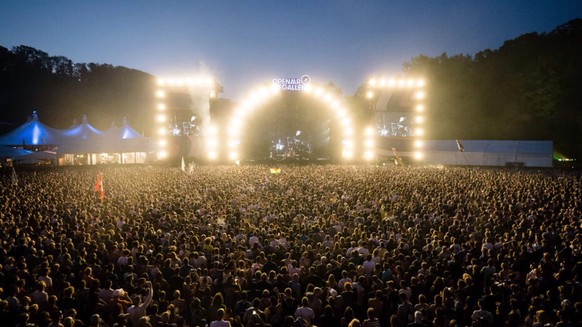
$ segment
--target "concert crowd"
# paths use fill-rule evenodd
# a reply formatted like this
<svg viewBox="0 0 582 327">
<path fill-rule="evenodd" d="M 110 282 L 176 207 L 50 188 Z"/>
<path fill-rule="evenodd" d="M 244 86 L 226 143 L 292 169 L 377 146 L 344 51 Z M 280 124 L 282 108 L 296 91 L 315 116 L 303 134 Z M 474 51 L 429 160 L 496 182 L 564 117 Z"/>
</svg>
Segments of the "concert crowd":
<svg viewBox="0 0 582 327">
<path fill-rule="evenodd" d="M 554 327 L 582 326 L 582 219 L 582 180 L 580 174 L 550 170 L 324 165 L 282 166 L 279 174 L 271 174 L 268 166 L 198 166 L 189 175 L 176 168 L 145 166 L 60 167 L 42 170 L 16 170 L 17 180 L 7 173 L 0 178 L 0 326 L 160 326 L 222 326 L 459 327 L 463 326 Z M 98 175 L 103 196 L 94 188 Z"/>
</svg>

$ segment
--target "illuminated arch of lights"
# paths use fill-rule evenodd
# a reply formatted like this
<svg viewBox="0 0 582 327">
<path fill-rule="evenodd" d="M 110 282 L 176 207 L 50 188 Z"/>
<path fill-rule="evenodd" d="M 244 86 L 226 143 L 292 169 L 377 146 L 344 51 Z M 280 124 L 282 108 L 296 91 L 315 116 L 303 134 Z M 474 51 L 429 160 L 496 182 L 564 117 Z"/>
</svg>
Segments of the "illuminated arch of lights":
<svg viewBox="0 0 582 327">
<path fill-rule="evenodd" d="M 415 126 L 413 130 L 413 144 L 415 149 L 413 155 L 416 160 L 422 160 L 424 156 L 422 149 L 424 145 L 424 136 L 426 133 L 424 126 L 425 122 L 425 116 L 424 116 L 426 108 L 425 104 L 426 94 L 425 87 L 426 83 L 424 79 L 420 78 L 398 78 L 376 77 L 368 79 L 367 85 L 369 89 L 366 94 L 367 99 L 375 97 L 374 90 L 399 89 L 406 89 L 414 91 L 413 98 L 415 102 L 414 107 L 415 115 L 414 120 Z"/>
<path fill-rule="evenodd" d="M 277 96 L 282 92 L 280 86 L 273 84 L 273 85 L 260 87 L 251 92 L 247 98 L 237 107 L 235 108 L 234 113 L 227 126 L 227 144 L 226 144 L 228 160 L 233 161 L 240 160 L 240 147 L 243 128 L 246 121 L 250 114 L 259 108 L 269 100 Z M 345 105 L 338 96 L 322 87 L 316 86 L 312 84 L 306 84 L 301 92 L 311 95 L 325 104 L 331 110 L 340 123 L 342 130 L 341 134 L 342 140 L 342 144 L 341 155 L 343 159 L 348 160 L 352 159 L 355 154 L 355 129 L 350 114 Z M 216 145 L 218 144 L 218 129 L 214 126 L 209 126 L 206 134 L 209 136 L 206 140 L 207 154 L 208 158 L 213 160 L 218 158 L 218 153 Z M 372 129 L 365 129 L 366 136 L 364 142 L 364 158 L 370 160 L 374 159 L 375 155 Z"/>
</svg>

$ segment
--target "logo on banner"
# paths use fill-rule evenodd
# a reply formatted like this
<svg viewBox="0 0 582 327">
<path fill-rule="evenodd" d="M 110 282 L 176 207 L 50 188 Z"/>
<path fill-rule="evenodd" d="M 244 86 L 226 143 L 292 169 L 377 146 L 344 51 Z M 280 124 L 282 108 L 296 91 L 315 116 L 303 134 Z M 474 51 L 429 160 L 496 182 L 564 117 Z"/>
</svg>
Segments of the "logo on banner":
<svg viewBox="0 0 582 327">
<path fill-rule="evenodd" d="M 278 85 L 281 90 L 286 91 L 302 91 L 307 84 L 309 84 L 311 79 L 309 75 L 304 75 L 299 78 L 273 78 L 273 84 Z"/>
</svg>

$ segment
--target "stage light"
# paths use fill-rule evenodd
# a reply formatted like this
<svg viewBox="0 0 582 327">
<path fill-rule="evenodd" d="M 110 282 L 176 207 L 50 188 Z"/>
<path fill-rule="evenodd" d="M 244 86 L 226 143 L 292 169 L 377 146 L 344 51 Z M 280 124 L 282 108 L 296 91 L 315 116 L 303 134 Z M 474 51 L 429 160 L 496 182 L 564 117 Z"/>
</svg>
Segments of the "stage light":
<svg viewBox="0 0 582 327">
<path fill-rule="evenodd" d="M 393 78 L 392 78 L 388 80 L 388 87 L 394 87 L 396 84 L 397 83 L 395 79 Z"/>
<path fill-rule="evenodd" d="M 366 127 L 364 132 L 366 137 L 367 136 L 369 137 L 374 135 L 374 128 L 369 126 L 367 127 Z"/>
<path fill-rule="evenodd" d="M 236 139 L 229 139 L 227 143 L 228 147 L 232 149 L 237 147 L 240 143 L 240 141 Z"/>
<path fill-rule="evenodd" d="M 160 127 L 158 130 L 158 134 L 164 136 L 162 135 L 166 135 L 167 131 L 165 127 Z"/>
<path fill-rule="evenodd" d="M 352 149 L 353 147 L 353 141 L 351 140 L 343 140 L 342 143 L 345 147 L 346 148 Z"/>
<path fill-rule="evenodd" d="M 344 134 L 348 136 L 354 135 L 353 134 L 353 129 L 351 127 L 347 127 L 344 131 Z"/>
<path fill-rule="evenodd" d="M 349 118 L 342 115 L 343 119 L 342 117 L 342 124 L 345 128 L 346 127 L 351 125 L 351 120 Z"/>
<path fill-rule="evenodd" d="M 415 85 L 415 81 L 413 79 L 409 79 L 408 81 L 407 79 L 407 87 L 413 87 Z"/>
<path fill-rule="evenodd" d="M 386 80 L 383 78 L 381 78 L 379 83 L 380 85 L 380 87 L 384 87 L 386 83 Z"/>
<path fill-rule="evenodd" d="M 416 136 L 423 136 L 424 134 L 424 130 L 421 128 L 416 128 L 415 131 Z"/>
<path fill-rule="evenodd" d="M 419 151 L 415 151 L 413 155 L 414 159 L 417 160 L 422 160 L 424 158 L 424 154 L 423 153 Z"/>
<path fill-rule="evenodd" d="M 422 124 L 424 121 L 424 117 L 422 116 L 416 116 L 415 118 L 415 122 L 418 124 Z"/>
<path fill-rule="evenodd" d="M 165 148 L 167 145 L 167 140 L 163 139 L 160 139 L 158 142 L 159 146 L 163 148 Z"/>
<path fill-rule="evenodd" d="M 375 156 L 374 152 L 370 150 L 366 150 L 364 153 L 364 159 L 368 161 L 371 160 L 373 160 Z"/>
<path fill-rule="evenodd" d="M 229 155 L 229 159 L 231 160 L 234 160 L 238 159 L 238 153 L 235 151 L 230 151 L 228 157 Z"/>
<path fill-rule="evenodd" d="M 374 97 L 374 93 L 371 91 L 367 91 L 366 96 L 368 99 L 372 99 Z"/>
<path fill-rule="evenodd" d="M 218 146 L 218 139 L 213 137 L 209 138 L 208 138 L 206 142 L 208 148 L 214 149 L 215 148 Z"/>
<path fill-rule="evenodd" d="M 166 110 L 167 106 L 163 103 L 159 103 L 157 107 L 159 111 L 163 111 Z"/>
<path fill-rule="evenodd" d="M 368 148 L 374 147 L 375 143 L 373 139 L 366 139 L 364 143 L 364 146 Z"/>
<path fill-rule="evenodd" d="M 375 87 L 377 83 L 377 80 L 374 78 L 373 78 L 369 80 L 369 85 L 373 87 Z"/>
<path fill-rule="evenodd" d="M 344 149 L 342 152 L 342 157 L 346 159 L 350 159 L 353 158 L 353 151 L 348 149 Z"/>
<path fill-rule="evenodd" d="M 216 126 L 210 125 L 212 126 L 208 126 L 207 130 L 207 134 L 213 136 L 217 135 L 218 134 L 218 130 Z"/>
<path fill-rule="evenodd" d="M 214 91 L 210 91 L 209 93 L 209 97 L 211 98 L 215 98 L 216 96 L 216 92 Z"/>
<path fill-rule="evenodd" d="M 406 80 L 400 79 L 397 81 L 397 86 L 400 87 L 404 87 L 406 82 L 404 81 Z"/>
<path fill-rule="evenodd" d="M 418 79 L 416 83 L 416 86 L 419 87 L 424 87 L 425 85 L 425 80 L 423 79 Z"/>
<path fill-rule="evenodd" d="M 164 150 L 160 151 L 158 153 L 158 159 L 164 159 L 168 156 L 168 152 Z"/>
<path fill-rule="evenodd" d="M 419 103 L 416 107 L 416 111 L 419 112 L 423 112 L 425 108 L 424 105 L 420 104 Z"/>
<path fill-rule="evenodd" d="M 159 98 L 163 98 L 167 95 L 166 94 L 163 90 L 159 90 L 156 92 L 156 96 Z"/>
<path fill-rule="evenodd" d="M 158 114 L 156 117 L 156 121 L 160 123 L 162 123 L 166 122 L 166 116 L 163 114 Z"/>
<path fill-rule="evenodd" d="M 214 160 L 217 159 L 218 156 L 216 151 L 212 150 L 208 152 L 208 157 L 210 160 Z"/>
<path fill-rule="evenodd" d="M 421 100 L 425 98 L 425 93 L 422 91 L 418 91 L 417 93 L 416 91 L 415 97 L 416 99 Z"/>
<path fill-rule="evenodd" d="M 421 140 L 417 140 L 414 142 L 414 146 L 417 148 L 422 148 L 424 146 L 424 142 Z"/>
<path fill-rule="evenodd" d="M 163 79 L 158 79 L 157 81 L 157 85 L 160 86 L 164 86 L 166 83 L 167 82 Z"/>
</svg>

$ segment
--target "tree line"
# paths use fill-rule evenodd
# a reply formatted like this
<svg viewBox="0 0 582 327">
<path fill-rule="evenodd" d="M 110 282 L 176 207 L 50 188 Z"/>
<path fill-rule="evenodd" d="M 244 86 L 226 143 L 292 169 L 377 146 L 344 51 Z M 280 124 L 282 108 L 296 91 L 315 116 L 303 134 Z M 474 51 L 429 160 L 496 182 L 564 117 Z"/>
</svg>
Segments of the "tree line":
<svg viewBox="0 0 582 327">
<path fill-rule="evenodd" d="M 529 33 L 507 41 L 497 50 L 484 50 L 472 56 L 462 54 L 450 56 L 444 53 L 437 57 L 417 56 L 403 66 L 405 71 L 425 76 L 429 82 L 427 103 L 428 139 L 481 139 L 554 140 L 554 150 L 566 156 L 582 156 L 582 19 L 576 19 L 559 26 L 549 33 Z"/>
<path fill-rule="evenodd" d="M 576 19 L 559 26 L 549 33 L 529 33 L 507 41 L 498 49 L 481 51 L 473 55 L 459 54 L 450 56 L 445 53 L 435 57 L 419 55 L 404 64 L 404 72 L 424 76 L 428 80 L 427 116 L 427 139 L 501 139 L 552 140 L 557 151 L 567 156 L 582 156 L 582 45 L 582 19 Z M 0 46 L 0 133 L 6 132 L 23 123 L 33 110 L 37 111 L 42 121 L 51 127 L 65 128 L 71 125 L 73 120 L 87 115 L 91 124 L 100 129 L 107 129 L 113 120 L 119 125 L 125 116 L 130 124 L 140 132 L 151 135 L 151 125 L 154 109 L 155 76 L 138 70 L 106 64 L 76 63 L 64 56 L 51 56 L 40 50 L 22 45 L 8 49 Z M 358 116 L 367 111 L 368 106 L 362 95 L 363 86 L 352 96 L 345 96 Z"/>
<path fill-rule="evenodd" d="M 154 88 L 154 77 L 150 74 L 130 68 L 113 66 L 108 64 L 84 63 L 75 63 L 65 56 L 49 56 L 46 52 L 27 46 L 21 45 L 9 49 L 0 46 L 0 123 L 0 132 L 4 133 L 25 122 L 33 111 L 37 111 L 41 121 L 52 127 L 65 128 L 71 126 L 74 120 L 80 122 L 83 115 L 87 115 L 89 122 L 98 129 L 108 129 L 114 121 L 119 126 L 125 116 L 129 123 L 140 132 L 145 131 L 152 119 Z"/>
</svg>

